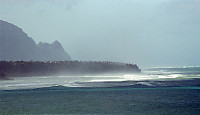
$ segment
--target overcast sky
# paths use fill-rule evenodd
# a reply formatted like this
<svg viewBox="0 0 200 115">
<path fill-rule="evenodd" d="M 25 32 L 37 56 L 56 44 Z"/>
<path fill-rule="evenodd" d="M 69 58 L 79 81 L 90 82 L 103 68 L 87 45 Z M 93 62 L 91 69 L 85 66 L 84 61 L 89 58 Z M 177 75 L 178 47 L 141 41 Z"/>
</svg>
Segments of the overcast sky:
<svg viewBox="0 0 200 115">
<path fill-rule="evenodd" d="M 41 41 L 50 43 L 56 40 L 60 41 L 64 48 L 71 56 L 73 60 L 111 61 L 115 61 L 135 63 L 142 67 L 151 66 L 195 66 L 200 65 L 200 0 L 0 0 L 0 19 L 14 24 L 23 29 L 28 35 L 34 39 L 37 43 Z"/>
</svg>

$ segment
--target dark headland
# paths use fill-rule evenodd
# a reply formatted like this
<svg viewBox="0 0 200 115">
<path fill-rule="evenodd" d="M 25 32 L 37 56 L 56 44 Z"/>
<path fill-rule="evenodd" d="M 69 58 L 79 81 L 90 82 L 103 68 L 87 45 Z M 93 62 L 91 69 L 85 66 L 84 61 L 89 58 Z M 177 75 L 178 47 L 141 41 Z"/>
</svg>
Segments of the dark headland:
<svg viewBox="0 0 200 115">
<path fill-rule="evenodd" d="M 137 65 L 133 64 L 120 63 L 116 62 L 95 62 L 75 61 L 49 61 L 45 62 L 23 61 L 0 61 L 0 72 L 2 75 L 0 76 L 1 78 L 5 78 L 5 75 L 9 77 L 13 77 L 22 76 L 26 77 L 33 76 L 40 76 L 59 75 L 91 75 L 110 74 L 122 74 L 133 73 L 137 73 L 141 72 Z"/>
<path fill-rule="evenodd" d="M 137 65 L 131 64 L 112 62 L 91 62 L 75 61 L 71 61 L 70 55 L 65 51 L 61 44 L 57 40 L 51 44 L 47 43 L 43 43 L 41 42 L 38 44 L 30 37 L 20 28 L 15 25 L 5 21 L 0 20 L 0 79 L 5 81 L 9 77 L 26 76 L 26 77 L 31 76 L 37 76 L 60 75 L 84 75 L 109 74 L 113 73 L 118 74 L 128 73 L 132 73 L 141 72 Z M 17 61 L 22 60 L 24 61 Z"/>
</svg>

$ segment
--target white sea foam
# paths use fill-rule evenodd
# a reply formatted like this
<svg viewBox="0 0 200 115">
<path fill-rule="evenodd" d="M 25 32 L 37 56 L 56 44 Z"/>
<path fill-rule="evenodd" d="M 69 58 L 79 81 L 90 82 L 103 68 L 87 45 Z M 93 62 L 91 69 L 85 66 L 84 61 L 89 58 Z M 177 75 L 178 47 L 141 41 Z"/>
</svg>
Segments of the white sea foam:
<svg viewBox="0 0 200 115">
<path fill-rule="evenodd" d="M 146 82 L 140 82 L 136 83 L 139 84 L 149 86 L 155 86 L 153 84 Z"/>
<path fill-rule="evenodd" d="M 177 74 L 173 72 L 178 69 L 174 69 L 173 71 L 166 71 L 161 68 L 162 69 L 154 69 L 152 70 L 150 69 L 146 71 L 142 71 L 144 72 L 140 74 L 136 74 L 116 75 L 108 75 L 84 76 L 50 76 L 30 77 L 15 77 L 14 80 L 0 81 L 0 90 L 11 89 L 22 89 L 33 88 L 48 87 L 60 85 L 68 87 L 82 87 L 82 86 L 86 87 L 88 82 L 94 82 L 94 84 L 97 82 L 112 82 L 129 81 L 140 81 L 145 85 L 143 81 L 148 80 L 165 80 L 169 79 L 171 80 L 176 79 L 176 80 L 180 78 L 181 79 L 187 79 L 196 78 L 200 78 L 200 75 L 198 74 L 188 74 L 180 73 L 184 71 L 176 72 L 180 74 Z M 85 83 L 87 84 L 85 85 L 81 85 Z M 145 84 L 148 85 L 152 85 L 150 84 Z M 124 82 L 122 83 L 125 84 Z"/>
<path fill-rule="evenodd" d="M 170 74 L 172 75 L 159 76 L 157 77 L 160 78 L 177 78 L 183 75 L 177 74 Z"/>
<path fill-rule="evenodd" d="M 149 75 L 138 74 L 134 74 L 130 75 L 132 74 L 128 74 L 121 77 L 124 78 L 126 80 L 136 80 L 134 81 L 138 80 L 136 81 L 141 80 L 148 80 L 153 79 L 153 77 Z"/>
</svg>

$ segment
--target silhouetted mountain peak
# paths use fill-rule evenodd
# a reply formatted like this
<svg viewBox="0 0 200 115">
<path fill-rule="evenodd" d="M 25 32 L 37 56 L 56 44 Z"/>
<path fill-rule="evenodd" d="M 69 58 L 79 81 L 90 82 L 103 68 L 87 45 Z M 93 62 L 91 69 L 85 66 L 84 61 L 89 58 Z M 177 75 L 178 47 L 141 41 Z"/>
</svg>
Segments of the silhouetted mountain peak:
<svg viewBox="0 0 200 115">
<path fill-rule="evenodd" d="M 56 40 L 51 44 L 53 45 L 57 45 L 61 46 L 60 42 Z"/>
<path fill-rule="evenodd" d="M 53 61 L 70 60 L 70 56 L 65 52 L 63 47 L 62 46 L 57 40 L 51 44 L 47 43 L 43 42 L 45 43 L 40 42 L 39 44 L 36 44 L 35 41 L 24 32 L 23 33 L 22 29 L 12 24 L 5 21 L 0 20 L 0 60 L 25 60 L 46 61 Z"/>
</svg>

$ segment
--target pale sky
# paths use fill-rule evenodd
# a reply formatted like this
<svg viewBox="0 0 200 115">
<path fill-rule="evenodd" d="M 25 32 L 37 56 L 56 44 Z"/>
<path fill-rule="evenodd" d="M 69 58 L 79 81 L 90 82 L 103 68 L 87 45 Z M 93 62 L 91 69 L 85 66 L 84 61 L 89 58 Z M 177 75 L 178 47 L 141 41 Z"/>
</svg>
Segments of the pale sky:
<svg viewBox="0 0 200 115">
<path fill-rule="evenodd" d="M 200 0 L 0 0 L 0 19 L 15 24 L 36 41 L 36 43 L 40 42 L 46 42 L 50 43 L 57 40 L 62 44 L 64 48 L 70 55 L 73 60 L 94 61 L 114 61 L 135 63 L 142 67 L 151 66 L 196 66 L 200 65 Z"/>
</svg>

